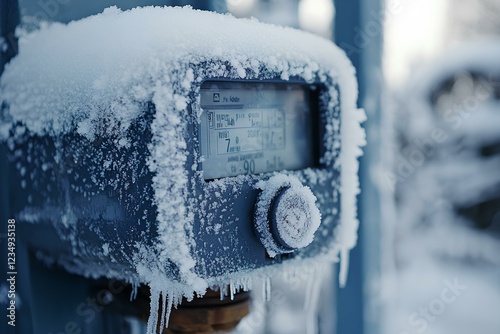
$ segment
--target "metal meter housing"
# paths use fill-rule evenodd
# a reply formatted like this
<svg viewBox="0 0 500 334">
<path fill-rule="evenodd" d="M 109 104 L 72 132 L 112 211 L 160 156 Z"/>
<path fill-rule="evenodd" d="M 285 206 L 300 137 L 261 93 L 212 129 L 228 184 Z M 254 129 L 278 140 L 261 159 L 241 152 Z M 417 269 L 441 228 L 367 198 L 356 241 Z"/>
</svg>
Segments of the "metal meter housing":
<svg viewBox="0 0 500 334">
<path fill-rule="evenodd" d="M 264 80 L 240 80 L 208 79 L 200 85 L 200 100 L 201 122 L 193 122 L 192 127 L 202 158 L 198 170 L 193 172 L 196 188 L 206 200 L 195 225 L 194 233 L 200 241 L 197 245 L 199 258 L 204 260 L 198 269 L 206 276 L 224 276 L 228 267 L 233 271 L 253 269 L 275 264 L 294 258 L 309 258 L 327 252 L 334 244 L 334 232 L 340 212 L 340 199 L 332 188 L 339 183 L 340 170 L 334 166 L 335 160 L 328 164 L 321 160 L 327 150 L 325 146 L 326 128 L 333 118 L 340 119 L 339 107 L 328 110 L 328 103 L 331 98 L 338 98 L 338 86 L 328 87 L 323 83 L 308 83 L 301 79 L 283 80 L 276 79 Z M 322 216 L 321 223 L 311 244 L 304 248 L 275 253 L 264 246 L 254 225 L 255 209 L 261 190 L 255 185 L 261 182 L 266 188 L 265 182 L 277 174 L 293 176 L 304 186 L 308 187 L 317 199 L 316 203 Z M 338 128 L 335 137 L 341 137 Z M 260 136 L 258 141 L 253 135 Z"/>
<path fill-rule="evenodd" d="M 326 148 L 327 126 L 332 130 L 327 136 L 340 138 L 340 127 L 331 127 L 331 121 L 340 119 L 340 102 L 336 100 L 334 108 L 328 108 L 332 99 L 339 99 L 338 88 L 332 79 L 329 87 L 323 82 L 307 82 L 301 78 L 249 80 L 210 77 L 192 88 L 184 132 L 187 158 L 185 166 L 189 182 L 187 191 L 190 205 L 194 208 L 192 234 L 196 245 L 190 250 L 196 262 L 196 275 L 213 280 L 234 272 L 256 269 L 296 259 L 303 259 L 327 253 L 335 244 L 334 231 L 340 216 L 340 198 L 338 192 L 340 168 L 336 162 L 340 149 Z M 24 183 L 25 187 L 14 194 L 17 211 L 25 222 L 36 215 L 36 223 L 20 226 L 33 248 L 59 260 L 67 268 L 76 272 L 93 270 L 94 263 L 105 263 L 107 268 L 131 277 L 135 275 L 130 256 L 138 239 L 154 247 L 159 232 L 153 223 L 157 219 L 152 184 L 155 175 L 148 170 L 147 153 L 151 140 L 151 122 L 155 115 L 155 104 L 147 103 L 127 134 L 132 145 L 125 147 L 116 146 L 116 138 L 102 137 L 90 142 L 77 132 L 66 134 L 61 140 L 27 135 L 15 143 L 16 149 L 28 153 L 14 158 L 14 164 L 31 166 L 25 157 L 33 154 L 47 157 L 43 165 L 27 171 L 37 179 L 35 183 Z M 256 185 L 276 175 L 286 175 L 295 178 L 317 198 L 316 204 L 321 216 L 321 222 L 312 242 L 307 247 L 280 252 L 270 256 L 255 227 L 255 210 L 261 191 Z M 102 245 L 120 249 L 109 262 L 102 260 Z M 105 167 L 109 156 L 119 157 L 120 173 Z M 234 123 L 227 116 L 255 115 L 253 126 L 247 118 Z M 172 279 L 179 280 L 176 265 L 165 262 Z M 12 188 L 23 182 L 21 176 L 13 170 L 11 180 Z M 92 185 L 90 179 L 106 179 L 107 187 Z M 219 115 L 219 129 L 215 123 L 211 130 L 209 115 Z M 259 136 L 255 147 L 242 147 L 255 135 Z M 215 157 L 210 156 L 209 140 L 212 147 Z M 71 222 L 78 222 L 79 229 L 75 229 Z M 84 256 L 74 257 L 75 250 Z M 333 158 L 325 162 L 326 153 Z M 41 169 L 52 166 L 48 172 Z"/>
<path fill-rule="evenodd" d="M 154 276 L 187 290 L 201 292 L 203 287 L 227 283 L 231 278 L 259 273 L 261 268 L 280 268 L 287 263 L 292 265 L 311 258 L 335 261 L 352 247 L 357 227 L 355 200 L 358 186 L 357 161 L 365 136 L 360 126 L 365 114 L 356 107 L 357 89 L 354 69 L 343 51 L 329 41 L 302 31 L 185 8 L 148 8 L 123 11 L 115 8 L 66 26 L 50 26 L 35 33 L 2 75 L 1 122 L 1 136 L 8 132 L 6 145 L 10 148 L 8 182 L 19 233 L 41 259 L 59 264 L 70 272 L 89 277 L 114 278 L 148 285 Z M 152 24 L 133 26 L 145 39 L 131 44 L 125 28 L 145 19 Z M 88 47 L 88 38 L 97 31 L 104 42 Z M 50 66 L 37 66 L 41 53 Z M 61 54 L 60 40 L 69 41 Z M 19 76 L 20 72 L 37 74 Z"/>
</svg>

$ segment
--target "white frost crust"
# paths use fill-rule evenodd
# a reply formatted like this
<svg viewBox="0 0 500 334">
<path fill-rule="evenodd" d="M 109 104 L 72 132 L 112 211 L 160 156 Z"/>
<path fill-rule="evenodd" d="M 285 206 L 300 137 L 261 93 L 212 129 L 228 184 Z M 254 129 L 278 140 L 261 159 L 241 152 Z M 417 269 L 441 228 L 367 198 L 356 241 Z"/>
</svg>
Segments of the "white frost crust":
<svg viewBox="0 0 500 334">
<path fill-rule="evenodd" d="M 356 244 L 358 226 L 356 197 L 359 193 L 358 160 L 366 136 L 360 125 L 365 119 L 364 111 L 356 107 L 358 91 L 354 68 L 343 51 L 327 40 L 302 31 L 260 23 L 253 19 L 237 19 L 231 16 L 193 10 L 189 8 L 147 7 L 124 11 L 112 6 L 100 14 L 67 24 L 53 23 L 44 25 L 37 31 L 20 35 L 19 54 L 6 67 L 0 82 L 0 98 L 7 106 L 0 118 L 0 139 L 7 139 L 11 126 L 21 122 L 32 134 L 57 136 L 74 130 L 91 140 L 103 132 L 122 136 L 140 112 L 142 105 L 152 100 L 157 111 L 152 126 L 153 141 L 149 147 L 150 158 L 148 166 L 155 175 L 153 182 L 155 201 L 158 207 L 157 225 L 160 235 L 154 255 L 144 255 L 144 250 L 139 244 L 136 258 L 143 259 L 136 267 L 140 280 L 151 285 L 158 301 L 161 290 L 165 299 L 168 286 L 179 293 L 168 293 L 171 299 L 180 300 L 179 295 L 189 295 L 188 290 L 202 295 L 209 284 L 194 273 L 195 261 L 190 252 L 195 247 L 192 229 L 194 207 L 188 202 L 189 184 L 185 164 L 188 158 L 184 136 L 190 93 L 204 79 L 192 70 L 205 63 L 207 76 L 240 79 L 254 79 L 270 73 L 278 73 L 284 81 L 293 76 L 302 78 L 308 82 L 318 80 L 326 82 L 328 76 L 338 82 L 340 89 L 342 141 L 329 135 L 340 123 L 333 119 L 327 128 L 326 143 L 329 149 L 341 147 L 340 159 L 334 164 L 341 167 L 341 218 L 336 230 L 335 245 L 330 258 L 342 257 L 340 284 L 345 285 L 349 252 Z M 174 288 L 175 283 L 165 281 L 163 264 L 168 260 L 179 267 L 182 288 Z M 105 118 L 110 122 L 106 129 L 98 128 L 99 120 Z M 119 145 L 127 146 L 126 140 L 120 140 Z M 329 107 L 334 107 L 336 102 L 330 101 Z"/>
<path fill-rule="evenodd" d="M 341 114 L 341 126 L 342 146 L 340 155 L 341 167 L 342 165 L 340 192 L 342 196 L 341 201 L 341 219 L 336 231 L 336 240 L 340 244 L 341 264 L 339 275 L 339 283 L 341 287 L 345 286 L 347 279 L 349 260 L 349 253 L 351 249 L 355 247 L 357 240 L 357 232 L 359 225 L 359 221 L 357 217 L 357 196 L 360 192 L 360 188 L 358 175 L 359 165 L 358 159 L 363 153 L 361 147 L 366 146 L 365 130 L 359 125 L 366 120 L 366 115 L 363 109 L 348 109 L 348 111 L 343 110 Z M 357 84 L 356 87 L 356 93 L 352 97 L 348 92 L 346 97 L 351 98 L 355 107 L 357 96 Z M 353 114 L 348 114 L 349 110 Z"/>
<path fill-rule="evenodd" d="M 303 248 L 309 245 L 314 240 L 314 233 L 320 225 L 321 217 L 320 213 L 315 204 L 316 198 L 311 191 L 309 187 L 302 187 L 298 188 L 294 188 L 293 191 L 286 191 L 277 207 L 276 213 L 278 224 L 278 231 L 282 239 L 289 245 L 294 248 Z"/>
<path fill-rule="evenodd" d="M 289 246 L 296 249 L 308 246 L 314 240 L 314 234 L 320 225 L 321 219 L 321 215 L 316 205 L 316 198 L 311 191 L 309 187 L 303 186 L 301 182 L 295 177 L 282 174 L 278 174 L 265 181 L 260 181 L 255 185 L 262 190 L 256 208 L 256 226 L 261 236 L 261 240 L 265 247 L 269 256 L 274 257 L 279 253 L 287 253 L 276 241 L 273 236 L 268 219 L 268 211 L 273 200 L 283 188 L 287 188 L 281 196 L 280 200 L 276 208 L 275 214 L 277 223 L 277 231 L 281 239 Z"/>
</svg>

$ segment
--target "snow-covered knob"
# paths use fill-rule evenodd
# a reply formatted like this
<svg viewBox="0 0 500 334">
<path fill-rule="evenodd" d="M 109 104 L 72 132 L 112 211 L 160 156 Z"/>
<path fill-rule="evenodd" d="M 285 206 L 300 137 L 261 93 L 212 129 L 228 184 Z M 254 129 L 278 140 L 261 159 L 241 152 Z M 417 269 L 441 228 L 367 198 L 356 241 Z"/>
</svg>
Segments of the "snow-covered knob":
<svg viewBox="0 0 500 334">
<path fill-rule="evenodd" d="M 274 176 L 267 181 L 262 181 L 257 184 L 258 188 L 262 189 L 257 202 L 255 210 L 255 228 L 262 243 L 268 252 L 269 256 L 273 257 L 277 254 L 290 253 L 296 250 L 307 246 L 313 241 L 314 235 L 320 224 L 321 216 L 316 204 L 316 198 L 308 187 L 303 185 L 296 177 L 279 174 Z"/>
</svg>

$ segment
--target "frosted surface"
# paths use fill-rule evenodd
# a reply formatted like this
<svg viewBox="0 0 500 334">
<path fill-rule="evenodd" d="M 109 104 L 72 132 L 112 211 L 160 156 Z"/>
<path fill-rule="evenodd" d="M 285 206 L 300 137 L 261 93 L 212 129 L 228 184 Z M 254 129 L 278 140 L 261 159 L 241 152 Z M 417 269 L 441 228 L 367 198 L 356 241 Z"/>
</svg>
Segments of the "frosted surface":
<svg viewBox="0 0 500 334">
<path fill-rule="evenodd" d="M 318 210 L 315 205 L 316 199 L 309 188 L 300 188 L 293 192 L 286 192 L 283 196 L 277 208 L 276 214 L 278 222 L 278 231 L 282 239 L 290 246 L 296 248 L 302 248 L 307 246 L 313 241 L 314 233 L 319 226 L 321 218 Z"/>
<path fill-rule="evenodd" d="M 152 314 L 163 304 L 164 315 L 162 322 L 168 321 L 168 310 L 185 296 L 203 295 L 207 287 L 213 285 L 230 286 L 232 291 L 250 286 L 252 277 L 264 274 L 268 269 L 205 279 L 196 273 L 197 259 L 193 251 L 196 245 L 193 233 L 193 221 L 198 206 L 189 199 L 191 185 L 187 169 L 197 170 L 200 157 L 198 152 L 188 153 L 185 132 L 189 119 L 187 106 L 197 102 L 200 82 L 208 78 L 254 79 L 299 77 L 307 82 L 326 82 L 332 77 L 340 86 L 340 96 L 332 96 L 328 106 L 332 111 L 340 101 L 341 120 L 328 119 L 323 162 L 334 162 L 337 168 L 342 170 L 340 184 L 332 185 L 334 196 L 342 196 L 340 221 L 335 231 L 335 241 L 325 259 L 336 260 L 341 257 L 341 284 L 345 284 L 349 250 L 355 246 L 358 224 L 356 213 L 356 196 L 359 192 L 358 161 L 365 138 L 360 123 L 365 120 L 365 113 L 356 107 L 357 89 L 353 68 L 344 53 L 331 42 L 304 32 L 260 23 L 253 19 L 243 20 L 228 16 L 182 8 L 145 7 L 126 11 L 111 6 L 101 14 L 66 24 L 50 23 L 31 33 L 20 33 L 19 55 L 8 64 L 0 82 L 2 109 L 0 136 L 12 149 L 22 136 L 49 136 L 58 139 L 75 132 L 90 142 L 104 136 L 114 139 L 113 146 L 117 153 L 136 145 L 127 134 L 147 103 L 154 104 L 155 113 L 151 125 L 152 138 L 147 147 L 147 161 L 131 160 L 128 165 L 147 163 L 141 175 L 125 175 L 122 158 L 119 153 L 107 156 L 89 154 L 73 157 L 76 165 L 80 159 L 94 159 L 111 173 L 98 174 L 90 170 L 92 180 L 83 180 L 97 190 L 73 189 L 87 196 L 126 183 L 123 188 L 132 187 L 141 176 L 152 174 L 153 202 L 156 207 L 155 220 L 150 222 L 151 213 L 146 211 L 140 223 L 157 232 L 156 240 L 146 240 L 130 245 L 134 250 L 132 255 L 110 244 L 104 244 L 93 254 L 107 261 L 118 254 L 130 260 L 131 270 L 126 272 L 82 262 L 75 263 L 65 259 L 57 259 L 70 271 L 93 277 L 105 276 L 150 285 L 152 294 Z M 74 245 L 73 253 L 84 257 L 93 250 L 87 250 L 78 238 L 79 227 L 71 203 L 67 203 L 66 210 L 57 225 L 61 232 L 60 237 Z M 37 158 L 32 162 L 43 172 L 51 173 L 61 157 L 57 154 L 53 157 Z M 35 223 L 43 217 L 54 217 L 54 208 L 46 207 L 42 211 L 24 210 L 24 220 Z M 236 196 L 247 177 L 238 177 L 228 181 L 213 182 L 212 187 L 233 187 Z M 176 279 L 169 273 L 165 263 L 172 263 L 177 269 Z M 156 316 L 151 316 L 148 325 L 149 334 L 156 328 Z M 322 177 L 311 171 L 307 173 L 311 182 Z M 200 109 L 194 109 L 195 122 L 200 122 Z M 340 127 L 342 141 L 332 134 Z M 334 152 L 339 150 L 340 154 L 337 160 Z"/>
<path fill-rule="evenodd" d="M 287 188 L 283 192 L 275 209 L 276 224 L 277 232 L 282 240 L 290 247 L 295 248 L 303 248 L 310 244 L 314 238 L 314 234 L 320 225 L 321 219 L 321 215 L 316 205 L 316 198 L 311 191 L 309 187 L 303 186 L 297 178 L 281 174 L 277 174 L 266 181 L 260 181 L 256 186 L 262 190 L 259 199 L 256 212 L 257 228 L 263 237 L 263 243 L 270 257 L 274 257 L 279 251 L 280 246 L 276 244 L 268 223 L 268 209 L 275 198 L 282 188 Z"/>
</svg>

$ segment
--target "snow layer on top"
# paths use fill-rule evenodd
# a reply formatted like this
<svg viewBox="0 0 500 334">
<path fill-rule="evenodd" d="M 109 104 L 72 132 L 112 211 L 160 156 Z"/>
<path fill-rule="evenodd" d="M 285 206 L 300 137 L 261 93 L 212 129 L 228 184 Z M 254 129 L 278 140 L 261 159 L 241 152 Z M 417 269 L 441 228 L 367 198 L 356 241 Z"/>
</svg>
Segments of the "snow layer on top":
<svg viewBox="0 0 500 334">
<path fill-rule="evenodd" d="M 138 112 L 137 101 L 148 101 L 160 84 L 172 80 L 164 75 L 175 69 L 182 70 L 182 64 L 220 59 L 228 60 L 240 78 L 245 78 L 249 69 L 259 73 L 260 64 L 265 63 L 268 69 L 280 71 L 284 80 L 293 75 L 299 75 L 311 81 L 320 64 L 325 68 L 345 68 L 346 75 L 338 74 L 350 82 L 349 87 L 355 85 L 352 75 L 353 69 L 345 58 L 341 51 L 321 38 L 297 30 L 259 23 L 255 20 L 236 19 L 231 16 L 193 10 L 189 8 L 170 8 L 148 7 L 125 11 L 112 6 L 100 14 L 64 25 L 59 23 L 44 24 L 40 30 L 22 35 L 19 42 L 19 56 L 8 65 L 2 79 L 2 96 L 10 105 L 9 115 L 13 121 L 23 121 L 30 130 L 39 134 L 50 132 L 56 134 L 71 130 L 76 123 L 80 132 L 90 137 L 96 134 L 91 122 L 102 115 L 102 107 L 106 106 L 114 121 L 119 122 L 121 128 L 126 128 Z M 184 109 L 187 103 L 182 96 L 170 96 L 169 103 L 173 101 L 178 109 Z M 194 78 L 187 72 L 182 86 L 188 88 Z M 292 67 L 299 62 L 310 66 L 299 69 Z M 352 95 L 349 100 L 355 100 L 357 91 L 344 93 Z"/>
<path fill-rule="evenodd" d="M 140 282 L 150 284 L 152 292 L 152 310 L 158 309 L 161 295 L 165 304 L 168 294 L 169 305 L 192 291 L 202 295 L 209 284 L 194 273 L 196 262 L 189 252 L 195 245 L 192 228 L 193 210 L 188 205 L 189 181 L 186 170 L 188 154 L 184 133 L 188 115 L 187 108 L 192 101 L 194 88 L 207 78 L 258 79 L 299 77 L 308 82 L 334 80 L 339 84 L 342 140 L 327 138 L 327 146 L 333 149 L 341 145 L 340 159 L 334 163 L 341 168 L 341 218 L 336 230 L 335 255 L 342 254 L 341 284 L 345 283 L 349 250 L 355 246 L 358 226 L 356 196 L 359 192 L 358 161 L 365 138 L 360 123 L 365 120 L 364 111 L 356 108 L 357 88 L 354 69 L 343 51 L 327 40 L 302 31 L 260 23 L 254 19 L 237 19 L 231 16 L 199 11 L 190 8 L 146 7 L 125 11 L 112 6 L 100 14 L 66 24 L 50 23 L 33 32 L 21 34 L 19 42 L 19 55 L 8 64 L 0 81 L 0 98 L 2 105 L 0 140 L 23 135 L 22 131 L 11 131 L 21 123 L 29 134 L 57 136 L 75 131 L 91 140 L 103 134 L 117 138 L 117 146 L 128 147 L 126 132 L 144 104 L 152 102 L 157 112 L 151 125 L 152 139 L 149 149 L 148 169 L 154 174 L 153 185 L 159 237 L 155 252 L 140 244 L 134 257 Z M 177 266 L 181 281 L 178 288 L 165 291 L 169 283 L 165 278 L 163 266 L 167 259 Z M 327 127 L 327 134 L 339 123 L 331 119 Z M 157 326 L 153 316 L 148 325 L 150 333 Z"/>
</svg>

